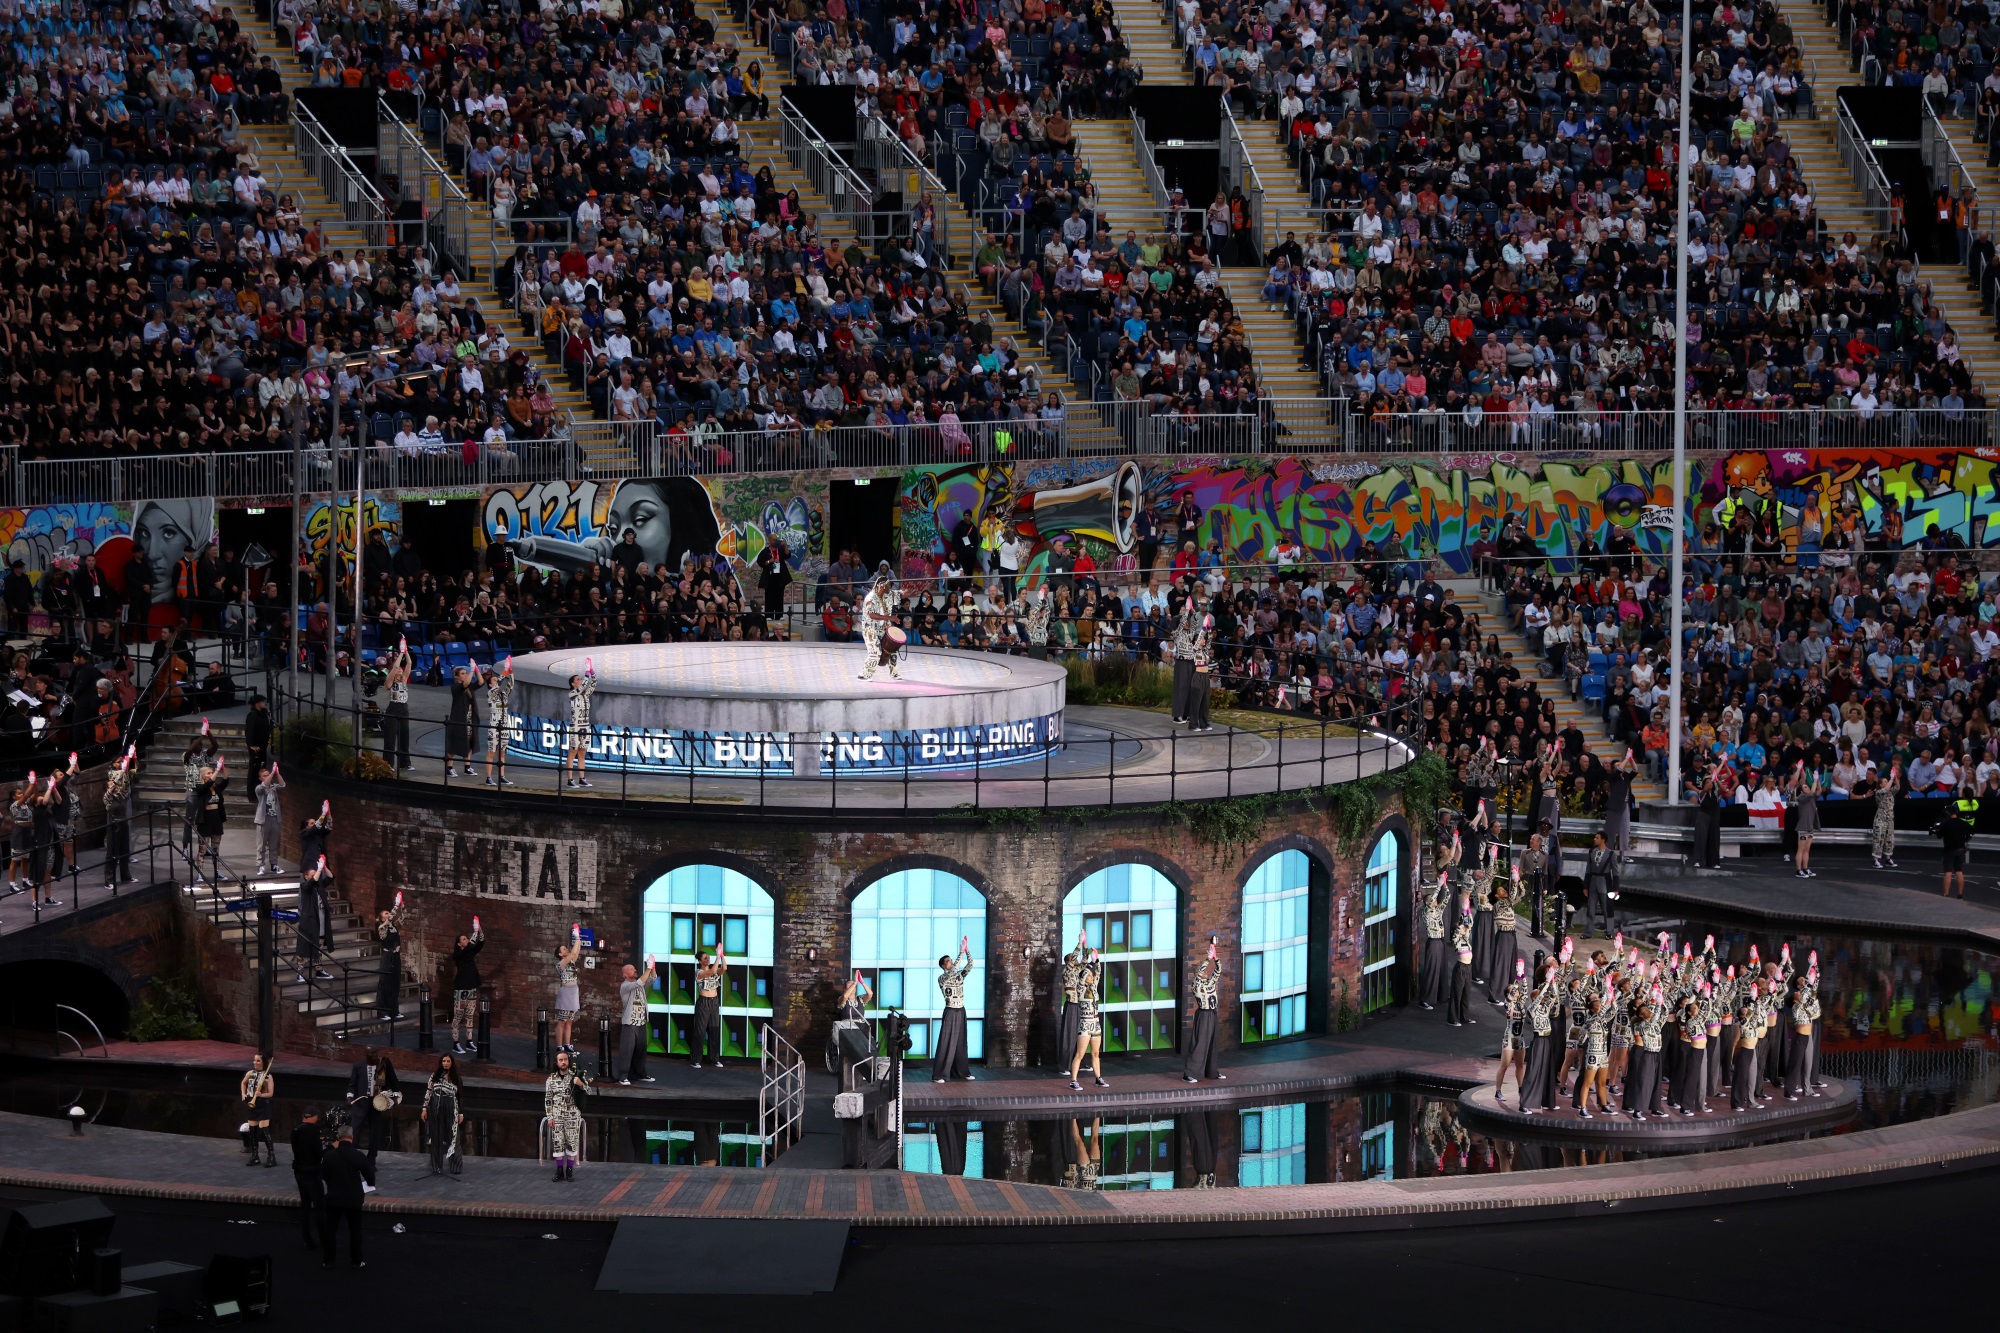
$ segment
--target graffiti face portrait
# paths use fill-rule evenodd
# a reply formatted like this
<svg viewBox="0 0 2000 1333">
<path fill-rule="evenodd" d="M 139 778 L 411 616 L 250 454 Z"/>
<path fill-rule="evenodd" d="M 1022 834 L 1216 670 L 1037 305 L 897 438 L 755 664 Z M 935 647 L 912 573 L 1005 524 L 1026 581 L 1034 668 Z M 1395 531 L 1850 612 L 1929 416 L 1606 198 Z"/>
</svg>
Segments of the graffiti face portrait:
<svg viewBox="0 0 2000 1333">
<path fill-rule="evenodd" d="M 152 602 L 157 604 L 174 601 L 176 594 L 174 567 L 186 556 L 199 553 L 208 543 L 212 524 L 212 500 L 202 499 L 147 500 L 134 513 L 132 536 L 135 561 L 142 564 L 149 578 Z"/>
<path fill-rule="evenodd" d="M 620 486 L 611 504 L 606 523 L 607 534 L 613 541 L 622 541 L 628 530 L 636 533 L 636 543 L 644 553 L 644 560 L 657 568 L 667 563 L 667 555 L 673 548 L 674 524 L 663 481 L 633 481 Z"/>
<path fill-rule="evenodd" d="M 607 544 L 622 543 L 626 530 L 632 530 L 643 561 L 656 569 L 677 569 L 684 554 L 714 551 L 720 533 L 711 501 L 699 482 L 689 477 L 623 481 L 610 501 L 600 533 Z"/>
</svg>

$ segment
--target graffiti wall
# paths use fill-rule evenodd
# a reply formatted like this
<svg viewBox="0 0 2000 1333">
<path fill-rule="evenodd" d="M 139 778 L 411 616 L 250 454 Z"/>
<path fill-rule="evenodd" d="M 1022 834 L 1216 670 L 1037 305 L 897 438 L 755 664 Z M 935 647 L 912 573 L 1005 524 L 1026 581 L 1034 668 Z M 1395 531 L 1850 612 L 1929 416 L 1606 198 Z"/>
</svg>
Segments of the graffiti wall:
<svg viewBox="0 0 2000 1333">
<path fill-rule="evenodd" d="M 830 557 L 826 549 L 828 481 L 824 473 L 784 476 L 751 476 L 714 479 L 707 482 L 721 528 L 720 550 L 734 561 L 744 587 L 755 586 L 756 559 L 768 547 L 782 542 L 787 564 L 796 580 L 809 586 L 826 568 Z"/>
<path fill-rule="evenodd" d="M 589 568 L 608 559 L 627 531 L 631 532 L 644 564 L 677 571 L 684 556 L 718 551 L 740 566 L 749 539 L 742 523 L 730 523 L 719 513 L 716 500 L 700 480 L 683 476 L 600 482 L 588 480 L 529 483 L 488 488 L 481 509 L 480 544 L 507 542 L 522 563 L 566 571 Z M 760 527 L 755 543 L 760 550 L 764 541 Z"/>
<path fill-rule="evenodd" d="M 110 583 L 123 596 L 134 568 L 144 568 L 157 603 L 174 600 L 173 569 L 186 554 L 199 554 L 214 537 L 214 502 L 208 498 L 139 501 L 136 505 L 87 502 L 0 509 L 0 546 L 4 546 L 6 566 L 21 559 L 31 577 L 37 578 L 61 560 L 80 560 L 85 554 L 95 554 Z"/>
<path fill-rule="evenodd" d="M 351 495 L 336 508 L 324 498 L 311 502 L 306 510 L 303 527 L 304 539 L 315 562 L 324 563 L 329 540 L 337 540 L 342 560 L 351 559 L 356 549 L 357 531 L 355 506 Z M 363 509 L 366 531 L 371 534 L 379 530 L 393 549 L 399 539 L 402 526 L 402 501 L 377 492 L 368 492 Z"/>
<path fill-rule="evenodd" d="M 1825 529 L 1830 531 L 1836 512 L 1855 511 L 1870 533 L 1881 534 L 1886 524 L 1900 523 L 1904 546 L 1913 547 L 1954 538 L 1971 548 L 2000 547 L 2000 526 L 1988 522 L 2000 512 L 2000 449 L 1958 450 L 1817 449 L 1811 450 L 1738 451 L 1722 456 L 1706 469 L 1701 502 L 1723 521 L 1739 504 L 1778 505 L 1790 540 L 1794 541 L 1805 512 L 1818 509 Z"/>
<path fill-rule="evenodd" d="M 1575 552 L 1586 533 L 1601 548 L 1618 528 L 1627 531 L 1641 550 L 1662 555 L 1670 548 L 1673 483 L 1671 456 L 1586 454 L 1216 459 L 1087 459 L 916 468 L 903 473 L 901 484 L 904 577 L 929 577 L 964 515 L 981 524 L 989 515 L 1032 542 L 1031 573 L 1060 537 L 1107 569 L 1144 539 L 1141 512 L 1151 514 L 1162 553 L 1191 538 L 1199 551 L 1213 541 L 1228 563 L 1265 563 L 1281 541 L 1293 541 L 1314 561 L 1352 559 L 1369 543 L 1436 558 L 1457 572 L 1472 569 L 1476 544 L 1493 541 L 1512 519 L 1551 557 Z M 1905 547 L 1954 539 L 1974 548 L 2000 545 L 2000 450 L 1752 450 L 1691 455 L 1684 511 L 1691 522 L 1727 521 L 1745 503 L 1761 514 L 1776 506 L 1787 541 L 1795 543 L 1805 511 L 1816 508 L 1828 532 L 1840 510 L 1851 511 L 1872 535 L 1899 521 Z"/>
<path fill-rule="evenodd" d="M 1141 513 L 1150 513 L 1163 552 L 1188 539 L 1200 550 L 1213 541 L 1228 564 L 1264 562 L 1283 540 L 1296 541 L 1308 558 L 1325 561 L 1357 557 L 1366 543 L 1434 555 L 1455 569 L 1470 569 L 1474 544 L 1495 539 L 1509 518 L 1518 516 L 1542 548 L 1558 556 L 1574 549 L 1587 531 L 1602 545 L 1615 525 L 1631 531 L 1644 550 L 1667 549 L 1672 495 L 1671 460 L 1470 458 L 1370 459 L 1343 457 L 1233 460 L 1077 460 L 915 469 L 902 478 L 905 577 L 933 573 L 950 535 L 968 513 L 977 525 L 989 515 L 1033 541 L 1033 570 L 1059 537 L 1106 569 L 1145 539 Z"/>
</svg>

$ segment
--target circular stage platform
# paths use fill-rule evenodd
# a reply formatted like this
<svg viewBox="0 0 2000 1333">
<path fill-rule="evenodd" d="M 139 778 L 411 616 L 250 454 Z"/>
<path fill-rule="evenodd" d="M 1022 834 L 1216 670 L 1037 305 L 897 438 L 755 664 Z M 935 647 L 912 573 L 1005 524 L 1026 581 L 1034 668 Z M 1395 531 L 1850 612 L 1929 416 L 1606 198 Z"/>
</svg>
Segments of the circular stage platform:
<svg viewBox="0 0 2000 1333">
<path fill-rule="evenodd" d="M 1828 1079 L 1820 1095 L 1791 1102 L 1778 1095 L 1765 1099 L 1761 1110 L 1732 1111 L 1727 1093 L 1710 1099 L 1711 1112 L 1689 1116 L 1670 1110 L 1666 1117 L 1638 1121 L 1627 1115 L 1598 1113 L 1586 1120 L 1563 1097 L 1557 1110 L 1528 1114 L 1517 1105 L 1518 1093 L 1510 1082 L 1509 1102 L 1497 1103 L 1490 1082 L 1464 1091 L 1458 1101 L 1467 1122 L 1506 1129 L 1512 1134 L 1574 1142 L 1593 1142 L 1640 1148 L 1653 1146 L 1669 1152 L 1677 1146 L 1710 1145 L 1714 1142 L 1793 1132 L 1845 1123 L 1855 1115 L 1859 1102 L 1859 1084 L 1846 1080 Z"/>
<path fill-rule="evenodd" d="M 516 658 L 510 755 L 533 762 L 559 763 L 564 753 L 570 677 L 593 665 L 596 673 L 589 760 L 645 772 L 812 777 L 825 773 L 949 772 L 1039 759 L 1061 747 L 1066 674 L 1061 667 L 1029 658 L 925 648 L 902 653 L 900 680 L 882 668 L 872 680 L 859 678 L 867 658 L 860 644 L 729 642 L 624 646 L 549 652 Z"/>
</svg>

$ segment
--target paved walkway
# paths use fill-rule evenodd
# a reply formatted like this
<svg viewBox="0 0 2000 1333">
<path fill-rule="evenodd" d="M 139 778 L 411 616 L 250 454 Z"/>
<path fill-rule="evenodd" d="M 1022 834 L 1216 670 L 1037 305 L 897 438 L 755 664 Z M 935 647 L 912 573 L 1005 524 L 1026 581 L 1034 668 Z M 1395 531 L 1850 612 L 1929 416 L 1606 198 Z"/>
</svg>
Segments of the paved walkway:
<svg viewBox="0 0 2000 1333">
<path fill-rule="evenodd" d="M 560 803 L 630 801 L 727 804 L 822 810 L 948 809 L 975 804 L 982 808 L 1152 804 L 1169 801 L 1254 795 L 1348 781 L 1399 766 L 1413 756 L 1409 748 L 1376 733 L 1358 737 L 1348 728 L 1260 717 L 1254 728 L 1217 724 L 1212 732 L 1195 734 L 1174 726 L 1166 713 L 1136 708 L 1072 705 L 1064 710 L 1064 749 L 1042 760 L 904 779 L 900 776 L 793 779 L 788 773 L 738 778 L 658 775 L 608 764 L 592 764 L 592 788 L 582 793 L 562 787 L 556 767 L 512 759 L 506 769 L 516 795 L 554 796 Z M 402 780 L 489 795 L 483 762 L 488 737 L 483 726 L 474 746 L 480 762 L 476 776 L 446 775 L 443 762 L 449 691 L 440 688 L 412 687 L 412 768 Z M 335 704 L 347 708 L 345 689 L 336 689 Z M 379 752 L 382 739 L 375 735 L 367 743 Z"/>
<path fill-rule="evenodd" d="M 1896 869 L 1875 870 L 1866 855 L 1815 852 L 1812 863 L 1818 877 L 1802 880 L 1778 857 L 1750 859 L 1724 870 L 1636 880 L 1627 886 L 1626 900 L 1667 902 L 1692 909 L 1752 914 L 1772 921 L 1810 923 L 1819 927 L 1899 934 L 1949 935 L 2000 953 L 2000 893 L 1993 888 L 1991 867 L 1974 866 L 1965 900 L 1942 898 L 1935 854 L 1906 860 Z"/>
<path fill-rule="evenodd" d="M 410 1154 L 382 1153 L 370 1212 L 599 1221 L 629 1216 L 695 1216 L 833 1220 L 890 1228 L 1065 1226 L 1150 1228 L 1178 1223 L 1213 1230 L 1377 1230 L 1572 1215 L 1581 1209 L 1708 1205 L 1795 1190 L 1839 1188 L 2000 1164 L 2000 1106 L 1856 1134 L 1671 1159 L 1511 1174 L 1201 1191 L 1085 1192 L 1018 1182 L 899 1172 L 792 1171 L 585 1164 L 574 1183 L 555 1183 L 541 1164 L 509 1159 L 475 1159 L 461 1178 L 432 1177 L 424 1160 Z M 0 1113 L 0 1184 L 95 1193 L 283 1208 L 297 1206 L 289 1172 L 248 1167 L 232 1142 L 95 1126 L 76 1137 L 59 1121 Z"/>
</svg>

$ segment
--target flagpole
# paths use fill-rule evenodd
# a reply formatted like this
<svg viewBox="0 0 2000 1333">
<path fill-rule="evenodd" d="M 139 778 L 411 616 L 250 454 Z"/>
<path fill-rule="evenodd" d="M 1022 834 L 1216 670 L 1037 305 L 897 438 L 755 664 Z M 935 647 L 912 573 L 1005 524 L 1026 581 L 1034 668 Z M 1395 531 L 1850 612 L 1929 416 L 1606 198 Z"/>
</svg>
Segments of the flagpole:
<svg viewBox="0 0 2000 1333">
<path fill-rule="evenodd" d="M 1687 332 L 1690 229 L 1691 86 L 1690 67 L 1692 0 L 1684 0 L 1680 47 L 1679 130 L 1677 172 L 1675 348 L 1674 363 L 1670 611 L 1668 804 L 1679 804 L 1682 788 L 1683 611 L 1687 469 Z"/>
</svg>

